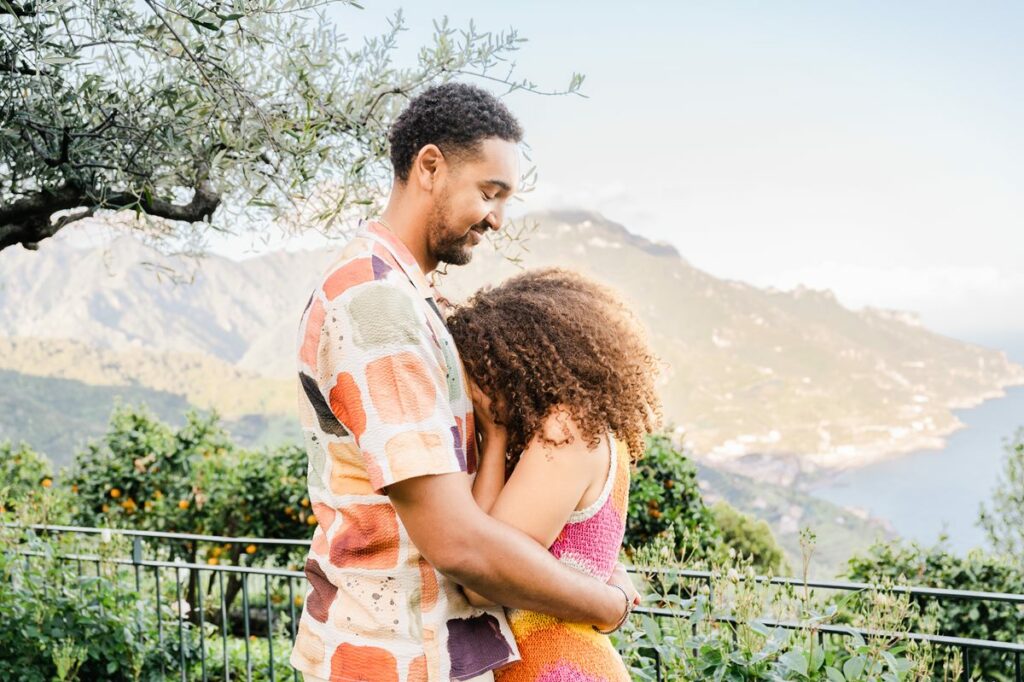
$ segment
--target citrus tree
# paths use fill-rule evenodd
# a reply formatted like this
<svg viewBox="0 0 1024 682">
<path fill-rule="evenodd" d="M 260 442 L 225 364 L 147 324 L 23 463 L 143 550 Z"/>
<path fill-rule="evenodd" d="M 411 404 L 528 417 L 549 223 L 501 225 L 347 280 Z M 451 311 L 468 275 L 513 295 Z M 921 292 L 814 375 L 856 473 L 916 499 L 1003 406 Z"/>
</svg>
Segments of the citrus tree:
<svg viewBox="0 0 1024 682">
<path fill-rule="evenodd" d="M 73 518 L 78 524 L 205 535 L 259 538 L 309 539 L 315 521 L 306 492 L 306 453 L 296 445 L 251 452 L 236 447 L 221 426 L 216 414 L 187 413 L 185 424 L 178 429 L 163 423 L 142 408 L 119 407 L 113 413 L 105 436 L 76 455 L 72 471 L 64 484 L 74 493 Z M 303 550 L 281 545 L 187 541 L 159 541 L 155 546 L 190 563 L 205 562 L 209 564 L 274 561 L 280 564 L 296 563 Z M 227 587 L 228 604 L 241 586 L 235 574 L 230 574 Z M 198 575 L 190 572 L 189 596 L 194 598 Z"/>
<path fill-rule="evenodd" d="M 48 459 L 23 443 L 16 446 L 8 442 L 2 442 L 0 446 L 0 512 L 16 510 L 18 506 L 34 504 L 42 490 L 52 488 L 54 480 L 50 463 Z"/>
</svg>

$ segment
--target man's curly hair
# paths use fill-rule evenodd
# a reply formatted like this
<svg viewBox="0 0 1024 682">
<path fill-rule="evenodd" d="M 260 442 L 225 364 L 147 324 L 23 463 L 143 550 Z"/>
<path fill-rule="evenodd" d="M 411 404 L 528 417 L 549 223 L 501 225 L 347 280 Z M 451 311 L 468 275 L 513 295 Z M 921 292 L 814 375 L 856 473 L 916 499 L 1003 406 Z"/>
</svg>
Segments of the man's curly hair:
<svg viewBox="0 0 1024 682">
<path fill-rule="evenodd" d="M 658 361 L 650 348 L 638 319 L 615 292 L 575 272 L 558 268 L 528 270 L 495 287 L 482 289 L 453 311 L 447 321 L 469 376 L 493 400 L 495 421 L 508 428 L 508 465 L 513 468 L 523 450 L 535 436 L 553 445 L 560 444 L 543 433 L 544 420 L 563 407 L 574 418 L 590 448 L 596 447 L 601 435 L 610 431 L 627 444 L 633 461 L 643 456 L 645 436 L 661 421 L 661 404 L 655 389 Z"/>
<path fill-rule="evenodd" d="M 481 141 L 487 138 L 496 137 L 513 142 L 521 142 L 523 133 L 519 123 L 503 103 L 494 96 L 481 88 L 464 83 L 451 82 L 429 88 L 414 98 L 394 122 L 389 132 L 390 156 L 396 177 L 403 183 L 407 181 L 413 160 L 422 148 L 429 144 L 435 144 L 446 154 L 457 155 L 476 152 Z"/>
</svg>

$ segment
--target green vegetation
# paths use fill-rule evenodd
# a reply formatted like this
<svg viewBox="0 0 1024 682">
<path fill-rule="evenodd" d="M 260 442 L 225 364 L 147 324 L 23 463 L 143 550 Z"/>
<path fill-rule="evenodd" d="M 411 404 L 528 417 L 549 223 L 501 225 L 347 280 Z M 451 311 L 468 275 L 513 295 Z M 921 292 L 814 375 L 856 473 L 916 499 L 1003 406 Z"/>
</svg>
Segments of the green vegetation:
<svg viewBox="0 0 1024 682">
<path fill-rule="evenodd" d="M 628 516 L 624 543 L 631 557 L 634 549 L 646 546 L 661 538 L 670 537 L 676 540 L 675 552 L 688 551 L 690 561 L 728 555 L 748 558 L 758 571 L 780 571 L 785 564 L 784 555 L 767 524 L 742 513 L 724 501 L 718 501 L 712 508 L 706 505 L 698 483 L 698 470 L 683 450 L 675 445 L 668 435 L 656 434 L 648 437 L 644 457 L 635 465 L 631 478 Z"/>
<path fill-rule="evenodd" d="M 958 652 L 941 651 L 895 637 L 819 636 L 820 628 L 835 621 L 842 605 L 849 623 L 861 628 L 903 633 L 911 630 L 913 605 L 886 586 L 864 593 L 856 605 L 843 605 L 843 599 L 818 595 L 806 585 L 806 565 L 815 545 L 813 533 L 803 532 L 805 586 L 777 585 L 755 580 L 756 572 L 748 560 L 692 561 L 689 552 L 676 553 L 677 539 L 665 536 L 635 553 L 635 563 L 644 579 L 644 605 L 664 610 L 672 616 L 644 615 L 633 619 L 615 639 L 634 680 L 655 680 L 658 662 L 668 682 L 698 680 L 852 682 L 887 682 L 959 679 L 962 667 Z M 711 572 L 710 580 L 675 579 L 666 569 L 703 569 Z M 789 629 L 774 625 L 780 621 L 798 624 L 799 628 Z M 932 678 L 932 670 L 940 670 L 940 677 Z"/>
<path fill-rule="evenodd" d="M 990 543 L 996 550 L 1016 559 L 1017 565 L 1024 565 L 1024 427 L 1021 427 L 1006 446 L 1002 475 L 992 495 L 990 506 L 982 506 L 979 517 L 979 523 L 985 531 Z"/>
<path fill-rule="evenodd" d="M 799 563 L 804 585 L 774 585 L 755 577 L 791 571 L 766 525 L 719 501 L 710 507 L 703 500 L 694 467 L 667 436 L 653 436 L 633 478 L 627 533 L 630 559 L 643 577 L 644 604 L 672 615 L 638 615 L 615 639 L 636 680 L 653 679 L 656 659 L 669 680 L 700 679 L 847 682 L 960 679 L 964 664 L 957 651 L 906 641 L 895 635 L 909 631 L 1017 642 L 1024 634 L 1018 605 L 910 597 L 892 589 L 899 583 L 982 591 L 1024 592 L 1024 571 L 1017 562 L 976 552 L 960 558 L 942 548 L 879 542 L 849 561 L 845 578 L 880 586 L 860 593 L 810 589 L 806 582 L 818 540 L 808 529 L 801 532 Z M 59 535 L 50 537 L 20 528 L 2 528 L 4 545 L 32 553 L 29 558 L 0 554 L 0 610 L 7 618 L 0 639 L 0 678 L 18 671 L 19 679 L 160 679 L 161 669 L 177 669 L 182 658 L 193 673 L 199 671 L 199 631 L 206 638 L 208 675 L 220 676 L 226 655 L 233 677 L 244 672 L 246 645 L 257 677 L 270 669 L 268 635 L 273 638 L 275 672 L 287 673 L 289 614 L 302 603 L 302 589 L 289 593 L 286 581 L 254 579 L 248 604 L 255 639 L 238 638 L 240 578 L 231 573 L 220 583 L 189 570 L 187 579 L 168 568 L 161 589 L 163 608 L 156 609 L 154 574 L 145 570 L 138 591 L 130 568 L 107 564 L 82 576 L 56 554 L 89 553 L 104 557 L 129 556 L 130 544 L 121 537 Z M 61 523 L 271 538 L 308 538 L 316 520 L 306 493 L 306 454 L 294 446 L 249 451 L 234 444 L 215 416 L 189 412 L 182 427 L 169 426 L 144 409 L 120 407 L 113 412 L 106 433 L 77 454 L 72 468 L 55 476 L 47 459 L 26 446 L 1 445 L 0 517 L 5 521 Z M 298 567 L 305 548 L 163 541 L 147 545 L 146 556 L 200 563 Z M 1006 680 L 1007 658 L 983 651 L 973 659 L 974 672 L 986 680 Z M 893 637 L 817 636 L 826 623 L 896 633 Z M 223 639 L 217 626 L 221 601 L 230 615 L 229 638 Z M 680 578 L 671 572 L 681 569 L 710 571 L 710 579 Z M 265 614 L 273 609 L 274 632 L 267 631 Z M 165 647 L 157 647 L 157 625 L 165 632 Z M 777 620 L 801 625 L 793 630 L 772 625 Z M 179 612 L 178 597 L 189 605 Z"/>
<path fill-rule="evenodd" d="M 76 456 L 74 468 L 66 481 L 77 494 L 72 517 L 80 525 L 270 538 L 308 538 L 314 519 L 306 493 L 307 461 L 305 451 L 295 445 L 256 451 L 237 448 L 219 423 L 217 416 L 188 412 L 185 425 L 176 429 L 156 420 L 149 411 L 124 407 L 113 412 L 107 433 Z M 193 561 L 205 555 L 193 546 L 184 558 Z M 235 558 L 242 548 L 235 548 Z"/>
<path fill-rule="evenodd" d="M 651 543 L 655 538 L 669 533 L 681 539 L 694 534 L 703 540 L 693 548 L 701 557 L 713 551 L 720 541 L 712 513 L 705 505 L 698 486 L 696 468 L 683 452 L 676 448 L 669 437 L 664 435 L 648 436 L 646 451 L 634 468 L 630 483 L 629 505 L 624 543 L 627 548 L 638 547 Z"/>
<path fill-rule="evenodd" d="M 330 226 L 329 219 L 377 203 L 389 177 L 387 130 L 406 99 L 428 85 L 461 76 L 481 76 L 517 89 L 537 90 L 530 81 L 513 79 L 506 62 L 523 42 L 514 31 L 480 32 L 472 22 L 461 32 L 441 21 L 412 66 L 397 69 L 392 62 L 404 21 L 399 11 L 381 34 L 353 47 L 324 10 L 325 4 L 356 12 L 359 4 L 348 0 L 254 0 L 243 2 L 181 0 L 172 4 L 118 0 L 99 3 L 11 1 L 0 2 L 0 33 L 4 47 L 0 84 L 0 168 L 6 169 L 0 187 L 0 250 L 20 243 L 31 249 L 59 230 L 98 211 L 131 211 L 149 236 L 194 249 L 202 248 L 208 229 L 260 228 L 263 218 L 292 217 L 292 227 Z M 566 92 L 576 92 L 583 79 L 574 73 Z M 54 222 L 53 213 L 71 210 Z"/>
<path fill-rule="evenodd" d="M 725 502 L 718 501 L 711 508 L 715 524 L 720 532 L 723 545 L 741 556 L 750 557 L 752 567 L 760 573 L 782 574 L 790 572 L 790 568 L 767 523 L 742 513 Z"/>
<path fill-rule="evenodd" d="M 875 582 L 888 579 L 903 585 L 915 585 L 959 590 L 1001 592 L 1024 594 L 1024 566 L 1008 557 L 995 556 L 974 549 L 965 556 L 956 555 L 941 544 L 931 547 L 922 547 L 915 543 L 892 542 L 873 545 L 866 553 L 851 557 L 846 577 L 854 581 Z M 1024 642 L 1024 606 L 996 601 L 985 602 L 948 600 L 914 596 L 911 601 L 916 608 L 907 621 L 913 629 L 945 635 L 1009 642 Z M 983 651 L 971 656 L 984 680 L 1004 681 L 1012 679 L 1012 656 Z"/>
<path fill-rule="evenodd" d="M 97 573 L 77 574 L 71 562 L 53 560 L 54 555 L 81 550 L 77 537 L 65 536 L 59 539 L 39 536 L 30 531 L 0 527 L 0 537 L 5 548 L 17 546 L 20 551 L 38 554 L 28 558 L 6 551 L 0 554 L 0 611 L 4 616 L 4 626 L 0 631 L 0 679 L 27 682 L 49 682 L 53 680 L 160 680 L 160 661 L 173 665 L 171 648 L 161 649 L 158 642 L 155 607 L 143 602 L 127 580 L 120 579 L 110 564 L 102 563 Z M 25 521 L 40 521 L 45 517 L 22 515 Z"/>
</svg>

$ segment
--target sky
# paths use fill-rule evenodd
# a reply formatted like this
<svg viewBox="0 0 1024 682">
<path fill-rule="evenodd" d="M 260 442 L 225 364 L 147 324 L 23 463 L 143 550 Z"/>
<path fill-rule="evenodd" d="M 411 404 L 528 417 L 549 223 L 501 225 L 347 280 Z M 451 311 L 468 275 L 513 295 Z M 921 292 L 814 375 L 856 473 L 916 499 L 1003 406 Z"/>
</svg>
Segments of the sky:
<svg viewBox="0 0 1024 682">
<path fill-rule="evenodd" d="M 585 74 L 584 98 L 513 93 L 504 99 L 522 122 L 539 181 L 535 191 L 524 196 L 520 210 L 566 207 L 593 209 L 648 238 L 672 243 L 690 263 L 716 276 L 786 289 L 799 285 L 830 289 L 849 307 L 869 305 L 918 311 L 929 328 L 968 340 L 1020 339 L 1024 348 L 1024 43 L 1024 3 L 882 2 L 558 2 L 473 3 L 404 3 L 408 31 L 402 35 L 397 63 L 414 59 L 417 46 L 429 42 L 433 20 L 446 14 L 456 28 L 474 20 L 483 31 L 515 28 L 528 40 L 517 56 L 517 73 L 548 89 L 563 88 L 574 70 Z M 365 9 L 337 6 L 329 14 L 354 43 L 385 29 L 387 20 L 403 3 L 364 1 Z M 220 244 L 214 249 L 237 254 L 237 245 Z"/>
</svg>

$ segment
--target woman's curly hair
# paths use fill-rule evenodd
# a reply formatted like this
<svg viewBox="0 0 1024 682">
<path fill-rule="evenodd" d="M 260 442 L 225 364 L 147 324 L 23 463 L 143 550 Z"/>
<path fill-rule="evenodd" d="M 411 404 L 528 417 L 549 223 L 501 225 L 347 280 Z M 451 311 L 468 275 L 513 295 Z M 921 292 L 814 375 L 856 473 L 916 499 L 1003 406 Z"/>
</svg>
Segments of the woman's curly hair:
<svg viewBox="0 0 1024 682">
<path fill-rule="evenodd" d="M 627 445 L 634 461 L 643 455 L 645 437 L 661 420 L 661 405 L 654 386 L 658 366 L 638 319 L 614 291 L 575 272 L 558 268 L 528 270 L 495 287 L 484 288 L 453 310 L 447 321 L 469 375 L 496 406 L 494 420 L 508 428 L 508 466 L 514 466 L 521 452 L 536 435 L 556 446 L 542 429 L 545 419 L 559 408 L 566 408 L 591 448 L 596 447 L 602 434 L 610 431 Z"/>
</svg>

